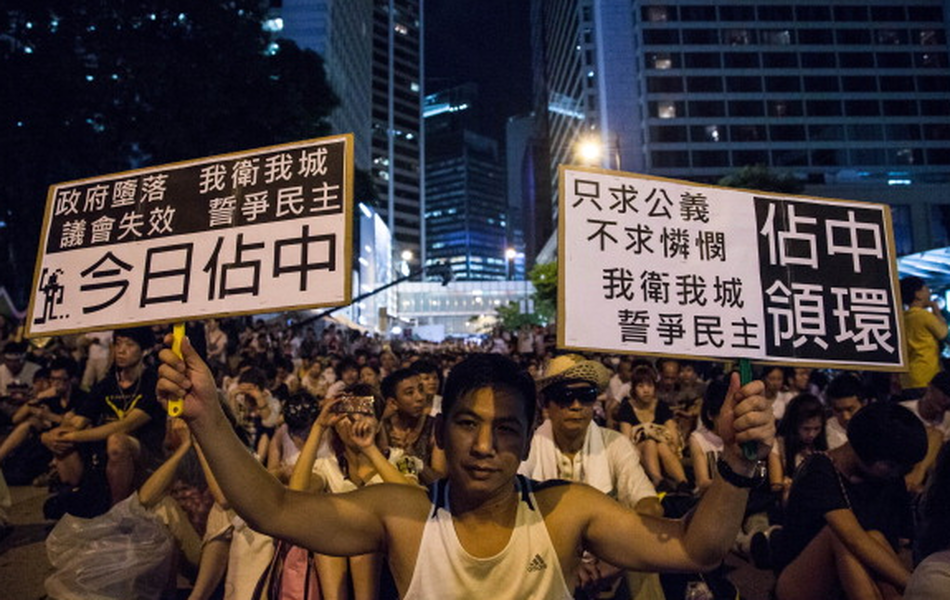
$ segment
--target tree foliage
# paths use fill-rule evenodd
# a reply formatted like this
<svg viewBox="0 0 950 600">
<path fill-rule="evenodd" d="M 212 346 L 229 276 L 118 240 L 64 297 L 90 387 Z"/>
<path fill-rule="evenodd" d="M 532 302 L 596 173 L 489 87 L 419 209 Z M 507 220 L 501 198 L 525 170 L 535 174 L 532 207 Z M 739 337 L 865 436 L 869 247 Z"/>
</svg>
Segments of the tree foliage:
<svg viewBox="0 0 950 600">
<path fill-rule="evenodd" d="M 773 171 L 766 166 L 761 164 L 743 167 L 737 171 L 720 179 L 718 184 L 726 187 L 782 193 L 795 194 L 801 193 L 805 186 L 803 181 L 788 172 Z"/>
<path fill-rule="evenodd" d="M 521 303 L 510 302 L 506 305 L 496 308 L 497 319 L 506 330 L 514 331 L 526 326 L 545 325 L 553 321 L 556 315 L 557 299 L 557 283 L 558 271 L 556 262 L 541 264 L 536 264 L 527 275 L 536 290 L 532 295 L 534 310 L 530 312 L 523 312 Z"/>
<path fill-rule="evenodd" d="M 254 0 L 207 0 L 188 4 L 166 0 L 94 0 L 79 2 L 60 0 L 12 0 L 6 3 L 4 31 L 0 32 L 0 106 L 4 107 L 0 125 L 0 159 L 5 176 L 0 184 L 0 204 L 7 227 L 0 230 L 1 242 L 13 268 L 0 274 L 0 283 L 10 286 L 22 302 L 31 278 L 47 187 L 52 183 L 129 169 L 320 136 L 329 133 L 326 117 L 338 101 L 326 81 L 321 57 L 284 40 L 274 43 L 262 28 L 267 4 Z"/>
<path fill-rule="evenodd" d="M 537 264 L 531 269 L 528 275 L 535 289 L 534 299 L 535 305 L 535 311 L 544 316 L 546 321 L 552 321 L 557 312 L 558 294 L 558 267 L 556 262 Z"/>
</svg>

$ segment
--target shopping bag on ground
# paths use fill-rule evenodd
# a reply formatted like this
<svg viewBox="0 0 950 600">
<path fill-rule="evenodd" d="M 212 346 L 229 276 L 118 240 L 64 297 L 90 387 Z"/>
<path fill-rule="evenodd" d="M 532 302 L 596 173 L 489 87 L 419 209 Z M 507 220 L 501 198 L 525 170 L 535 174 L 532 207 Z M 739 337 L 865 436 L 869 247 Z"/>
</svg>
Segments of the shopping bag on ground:
<svg viewBox="0 0 950 600">
<path fill-rule="evenodd" d="M 46 593 L 54 600 L 145 600 L 161 598 L 169 582 L 175 549 L 173 538 L 163 523 L 147 511 L 134 494 L 102 515 L 91 519 L 65 515 L 52 530 L 46 541 L 47 554 L 55 572 L 45 580 Z"/>
</svg>

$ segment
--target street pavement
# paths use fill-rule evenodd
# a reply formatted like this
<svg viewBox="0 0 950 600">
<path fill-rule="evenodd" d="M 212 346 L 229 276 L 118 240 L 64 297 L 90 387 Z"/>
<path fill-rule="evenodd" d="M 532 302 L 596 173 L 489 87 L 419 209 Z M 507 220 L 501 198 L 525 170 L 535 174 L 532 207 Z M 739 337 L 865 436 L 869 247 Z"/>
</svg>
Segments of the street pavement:
<svg viewBox="0 0 950 600">
<path fill-rule="evenodd" d="M 46 489 L 27 486 L 10 487 L 13 501 L 11 516 L 14 527 L 13 532 L 0 542 L 0 600 L 36 600 L 45 598 L 44 579 L 53 572 L 46 555 L 44 540 L 54 523 L 43 518 L 42 505 L 48 495 Z M 743 600 L 768 600 L 773 578 L 771 573 L 753 568 L 748 562 L 730 554 L 725 563 L 732 569 L 728 577 L 739 588 Z"/>
</svg>

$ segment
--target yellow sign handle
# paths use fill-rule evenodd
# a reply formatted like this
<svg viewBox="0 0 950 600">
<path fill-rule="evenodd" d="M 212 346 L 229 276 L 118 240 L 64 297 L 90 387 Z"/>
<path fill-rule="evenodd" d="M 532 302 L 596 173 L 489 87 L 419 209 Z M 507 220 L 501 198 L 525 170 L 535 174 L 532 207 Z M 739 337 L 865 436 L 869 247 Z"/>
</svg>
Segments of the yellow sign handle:
<svg viewBox="0 0 950 600">
<path fill-rule="evenodd" d="M 182 359 L 181 344 L 185 334 L 185 323 L 176 323 L 173 327 L 173 333 L 172 350 L 175 355 Z M 172 417 L 177 417 L 181 415 L 183 411 L 183 398 L 168 401 L 167 406 L 167 414 Z"/>
</svg>

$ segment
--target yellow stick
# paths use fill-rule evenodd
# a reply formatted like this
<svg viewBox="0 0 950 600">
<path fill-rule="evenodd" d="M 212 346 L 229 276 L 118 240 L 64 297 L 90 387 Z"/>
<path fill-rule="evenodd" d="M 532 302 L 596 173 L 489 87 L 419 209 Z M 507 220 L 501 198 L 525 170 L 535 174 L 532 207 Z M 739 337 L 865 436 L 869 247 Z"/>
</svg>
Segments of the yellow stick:
<svg viewBox="0 0 950 600">
<path fill-rule="evenodd" d="M 182 359 L 181 344 L 185 334 L 185 323 L 176 323 L 173 327 L 173 333 L 172 350 L 175 355 Z M 181 415 L 183 411 L 183 398 L 171 400 L 167 403 L 167 414 L 172 417 L 177 417 Z"/>
</svg>

